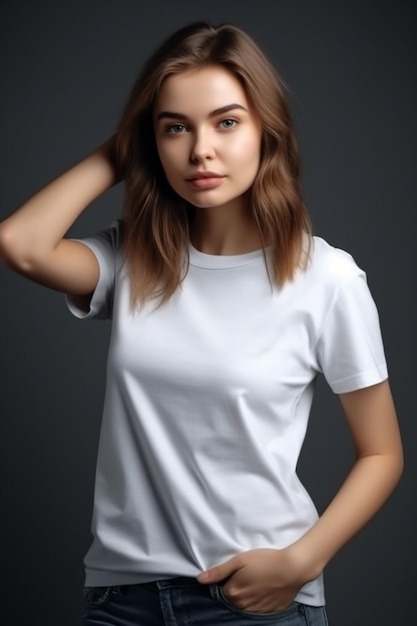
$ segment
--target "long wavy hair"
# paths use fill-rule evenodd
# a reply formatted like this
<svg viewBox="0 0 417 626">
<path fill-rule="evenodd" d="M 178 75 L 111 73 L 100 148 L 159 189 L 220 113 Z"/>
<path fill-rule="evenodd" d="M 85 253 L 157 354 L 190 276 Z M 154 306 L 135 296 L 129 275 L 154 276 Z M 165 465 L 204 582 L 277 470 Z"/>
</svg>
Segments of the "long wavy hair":
<svg viewBox="0 0 417 626">
<path fill-rule="evenodd" d="M 302 264 L 305 235 L 311 233 L 310 219 L 300 192 L 300 165 L 297 145 L 288 103 L 286 87 L 270 62 L 249 35 L 235 25 L 225 24 L 214 26 L 204 22 L 196 22 L 180 29 L 163 42 L 146 63 L 134 84 L 118 125 L 116 136 L 116 159 L 125 179 L 125 194 L 123 218 L 124 231 L 123 250 L 132 287 L 132 304 L 143 303 L 150 297 L 159 296 L 164 303 L 179 288 L 187 272 L 188 264 L 189 225 L 193 208 L 175 193 L 168 183 L 158 156 L 154 134 L 153 115 L 154 104 L 162 84 L 167 77 L 189 70 L 215 65 L 227 69 L 239 80 L 252 107 L 261 122 L 262 129 L 260 166 L 249 193 L 250 205 L 262 241 L 273 244 L 272 279 L 278 286 L 291 279 Z"/>
</svg>

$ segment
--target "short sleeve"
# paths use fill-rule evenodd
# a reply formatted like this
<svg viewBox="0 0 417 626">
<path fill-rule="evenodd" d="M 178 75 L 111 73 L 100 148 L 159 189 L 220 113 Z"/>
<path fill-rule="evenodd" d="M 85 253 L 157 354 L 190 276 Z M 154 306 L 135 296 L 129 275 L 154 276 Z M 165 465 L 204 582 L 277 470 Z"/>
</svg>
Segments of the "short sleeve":
<svg viewBox="0 0 417 626">
<path fill-rule="evenodd" d="M 111 227 L 93 236 L 75 240 L 89 247 L 96 256 L 99 266 L 99 279 L 95 289 L 90 298 L 83 298 L 67 294 L 66 299 L 67 306 L 72 314 L 80 319 L 96 318 L 97 319 L 111 319 L 112 315 L 114 290 L 116 275 L 120 266 L 121 252 L 121 221 L 112 223 Z"/>
<path fill-rule="evenodd" d="M 378 312 L 367 283 L 365 273 L 357 267 L 357 273 L 348 280 L 343 281 L 325 318 L 321 334 L 317 344 L 318 358 L 321 370 L 332 390 L 339 394 L 367 387 L 385 380 L 388 376 Z"/>
</svg>

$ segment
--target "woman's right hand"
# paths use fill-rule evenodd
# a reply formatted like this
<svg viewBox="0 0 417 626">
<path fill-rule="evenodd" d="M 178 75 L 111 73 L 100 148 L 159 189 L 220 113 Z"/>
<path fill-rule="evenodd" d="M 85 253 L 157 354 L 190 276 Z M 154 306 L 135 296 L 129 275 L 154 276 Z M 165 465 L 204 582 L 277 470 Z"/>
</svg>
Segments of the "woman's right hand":
<svg viewBox="0 0 417 626">
<path fill-rule="evenodd" d="M 0 224 L 0 258 L 12 269 L 36 282 L 57 290 L 77 295 L 87 295 L 93 291 L 97 283 L 99 275 L 99 267 L 95 256 L 89 248 L 81 243 L 65 239 L 66 234 L 79 215 L 98 197 L 121 180 L 115 161 L 114 146 L 115 136 L 112 136 L 96 150 L 37 192 Z"/>
</svg>

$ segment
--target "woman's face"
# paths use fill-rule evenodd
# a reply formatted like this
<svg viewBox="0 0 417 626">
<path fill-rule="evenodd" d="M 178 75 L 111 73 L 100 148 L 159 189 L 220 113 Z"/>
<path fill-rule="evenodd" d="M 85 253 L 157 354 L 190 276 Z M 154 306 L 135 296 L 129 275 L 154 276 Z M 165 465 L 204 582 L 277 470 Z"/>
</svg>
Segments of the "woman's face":
<svg viewBox="0 0 417 626">
<path fill-rule="evenodd" d="M 219 66 L 210 66 L 202 69 L 190 70 L 167 78 L 163 83 L 154 108 L 154 123 L 156 142 L 160 159 L 168 181 L 174 190 L 183 198 L 195 206 L 203 208 L 232 206 L 238 208 L 245 206 L 245 192 L 251 187 L 259 168 L 261 145 L 261 124 L 251 108 L 242 86 L 232 73 Z"/>
</svg>

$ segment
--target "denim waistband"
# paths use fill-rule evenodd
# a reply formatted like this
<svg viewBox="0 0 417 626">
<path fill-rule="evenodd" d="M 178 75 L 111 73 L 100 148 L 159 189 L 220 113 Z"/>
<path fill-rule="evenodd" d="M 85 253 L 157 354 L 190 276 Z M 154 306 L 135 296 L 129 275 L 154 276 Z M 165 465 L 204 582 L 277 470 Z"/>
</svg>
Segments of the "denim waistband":
<svg viewBox="0 0 417 626">
<path fill-rule="evenodd" d="M 176 588 L 197 587 L 201 587 L 202 585 L 197 579 L 193 577 L 189 577 L 181 576 L 182 577 L 177 577 L 155 581 L 154 580 L 154 584 L 160 589 Z"/>
</svg>

